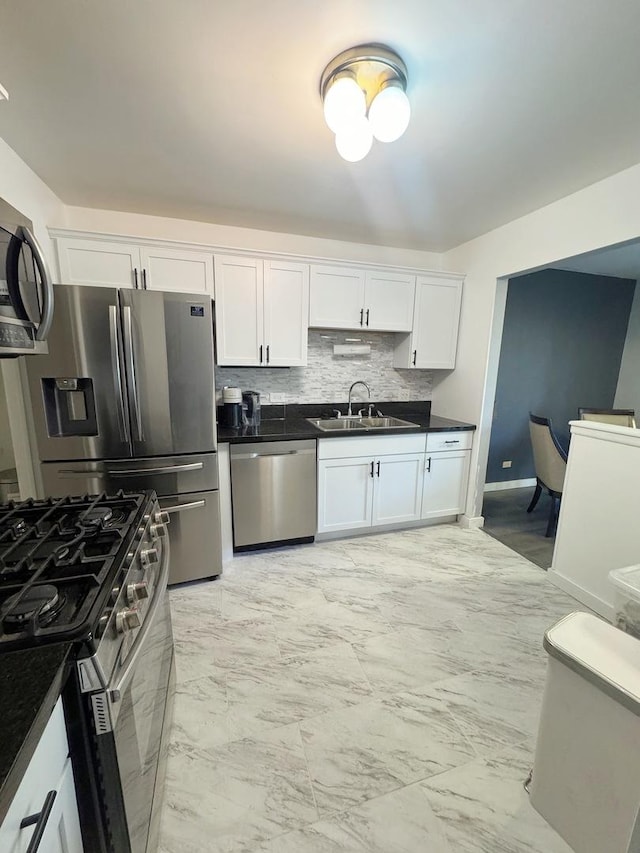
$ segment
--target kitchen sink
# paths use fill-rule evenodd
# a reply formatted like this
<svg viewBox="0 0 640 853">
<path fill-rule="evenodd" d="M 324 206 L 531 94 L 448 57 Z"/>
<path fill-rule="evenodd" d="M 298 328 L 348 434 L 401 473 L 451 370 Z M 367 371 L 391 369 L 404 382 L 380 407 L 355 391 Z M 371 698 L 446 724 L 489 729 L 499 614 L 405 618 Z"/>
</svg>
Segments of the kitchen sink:
<svg viewBox="0 0 640 853">
<path fill-rule="evenodd" d="M 400 418 L 380 416 L 381 417 L 365 417 L 360 419 L 362 425 L 369 429 L 400 428 L 407 428 L 420 426 L 417 424 L 399 419 Z"/>
<path fill-rule="evenodd" d="M 336 418 L 328 419 L 308 418 L 307 421 L 320 430 L 330 432 L 356 430 L 373 430 L 403 428 L 415 428 L 420 426 L 418 424 L 410 422 L 393 417 L 360 417 L 358 418 Z"/>
<path fill-rule="evenodd" d="M 326 419 L 308 418 L 307 421 L 321 430 L 328 431 L 361 430 L 365 428 L 361 423 L 362 419 L 358 418 L 354 419 L 340 418 Z"/>
</svg>

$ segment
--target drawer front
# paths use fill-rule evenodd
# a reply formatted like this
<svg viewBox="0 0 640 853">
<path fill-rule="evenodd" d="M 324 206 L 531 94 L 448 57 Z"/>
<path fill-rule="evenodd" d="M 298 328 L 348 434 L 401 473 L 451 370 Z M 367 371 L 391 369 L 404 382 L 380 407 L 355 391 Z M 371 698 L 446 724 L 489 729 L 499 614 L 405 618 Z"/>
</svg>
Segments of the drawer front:
<svg viewBox="0 0 640 853">
<path fill-rule="evenodd" d="M 414 433 L 409 435 L 382 435 L 326 439 L 318 441 L 318 459 L 333 459 L 370 456 L 374 457 L 399 454 L 425 452 L 425 433 Z"/>
<path fill-rule="evenodd" d="M 97 461 L 57 463 L 42 463 L 41 470 L 45 494 L 55 496 L 93 494 L 104 492 L 114 492 L 119 489 L 126 491 L 138 491 L 142 489 L 154 489 L 159 496 L 216 489 L 218 485 L 217 453 L 180 456 Z"/>
<path fill-rule="evenodd" d="M 449 432 L 436 432 L 427 434 L 426 449 L 427 452 L 468 449 L 472 447 L 472 431 L 468 430 L 458 430 Z"/>
</svg>

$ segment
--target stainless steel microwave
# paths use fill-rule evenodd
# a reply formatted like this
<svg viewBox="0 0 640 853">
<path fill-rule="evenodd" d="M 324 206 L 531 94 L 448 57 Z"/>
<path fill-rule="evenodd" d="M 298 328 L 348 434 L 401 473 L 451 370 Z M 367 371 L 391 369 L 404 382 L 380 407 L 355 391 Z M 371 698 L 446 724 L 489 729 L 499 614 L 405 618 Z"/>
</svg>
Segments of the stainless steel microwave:
<svg viewBox="0 0 640 853">
<path fill-rule="evenodd" d="M 0 199 L 0 358 L 15 357 L 20 355 L 48 353 L 47 338 L 53 315 L 54 299 L 53 284 L 43 252 L 33 234 L 32 223 L 7 203 Z"/>
</svg>

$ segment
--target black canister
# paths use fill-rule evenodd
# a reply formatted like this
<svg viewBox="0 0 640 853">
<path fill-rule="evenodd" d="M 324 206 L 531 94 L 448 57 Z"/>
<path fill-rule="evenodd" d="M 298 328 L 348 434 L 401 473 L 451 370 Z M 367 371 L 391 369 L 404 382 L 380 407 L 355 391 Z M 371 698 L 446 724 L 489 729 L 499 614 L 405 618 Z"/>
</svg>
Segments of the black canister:
<svg viewBox="0 0 640 853">
<path fill-rule="evenodd" d="M 230 387 L 223 387 L 222 394 L 222 419 L 225 426 L 232 428 L 239 428 L 242 424 L 242 393 L 240 388 Z"/>
</svg>

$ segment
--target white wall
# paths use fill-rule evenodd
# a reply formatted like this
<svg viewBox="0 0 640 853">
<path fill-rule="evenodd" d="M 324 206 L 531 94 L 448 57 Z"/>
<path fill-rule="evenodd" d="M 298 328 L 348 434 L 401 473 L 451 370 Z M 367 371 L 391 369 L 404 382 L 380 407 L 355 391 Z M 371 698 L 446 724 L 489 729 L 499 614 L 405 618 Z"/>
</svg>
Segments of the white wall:
<svg viewBox="0 0 640 853">
<path fill-rule="evenodd" d="M 636 410 L 640 422 L 640 287 L 636 282 L 636 290 L 630 316 L 614 403 L 615 408 L 628 408 Z"/>
<path fill-rule="evenodd" d="M 32 220 L 35 234 L 43 249 L 51 266 L 55 268 L 53 246 L 46 227 L 53 222 L 64 220 L 64 204 L 4 141 L 0 138 L 0 197 Z M 28 437 L 27 416 L 21 391 L 20 376 L 20 359 L 2 361 L 2 372 L 13 447 L 22 498 L 37 494 L 33 473 L 32 452 Z"/>
<path fill-rule="evenodd" d="M 435 253 L 326 239 L 185 220 L 106 210 L 99 210 L 70 206 L 65 209 L 63 218 L 49 223 L 54 226 L 65 227 L 73 230 L 102 232 L 115 235 L 174 240 L 234 249 L 286 253 L 326 259 L 347 260 L 436 270 L 441 268 L 443 255 Z"/>
<path fill-rule="evenodd" d="M 54 222 L 64 221 L 64 204 L 49 188 L 0 137 L 0 196 L 33 222 L 35 234 L 50 262 L 53 266 L 54 256 L 52 243 L 46 228 Z"/>
<path fill-rule="evenodd" d="M 471 481 L 466 515 L 477 516 L 481 513 L 482 493 L 487 461 L 504 304 L 504 293 L 497 289 L 497 279 L 551 265 L 567 257 L 637 238 L 640 234 L 640 165 L 636 165 L 444 254 L 444 269 L 461 270 L 466 274 L 456 370 L 443 377 L 434 376 L 433 410 L 439 414 L 475 422 L 479 427 L 474 444 Z"/>
</svg>

